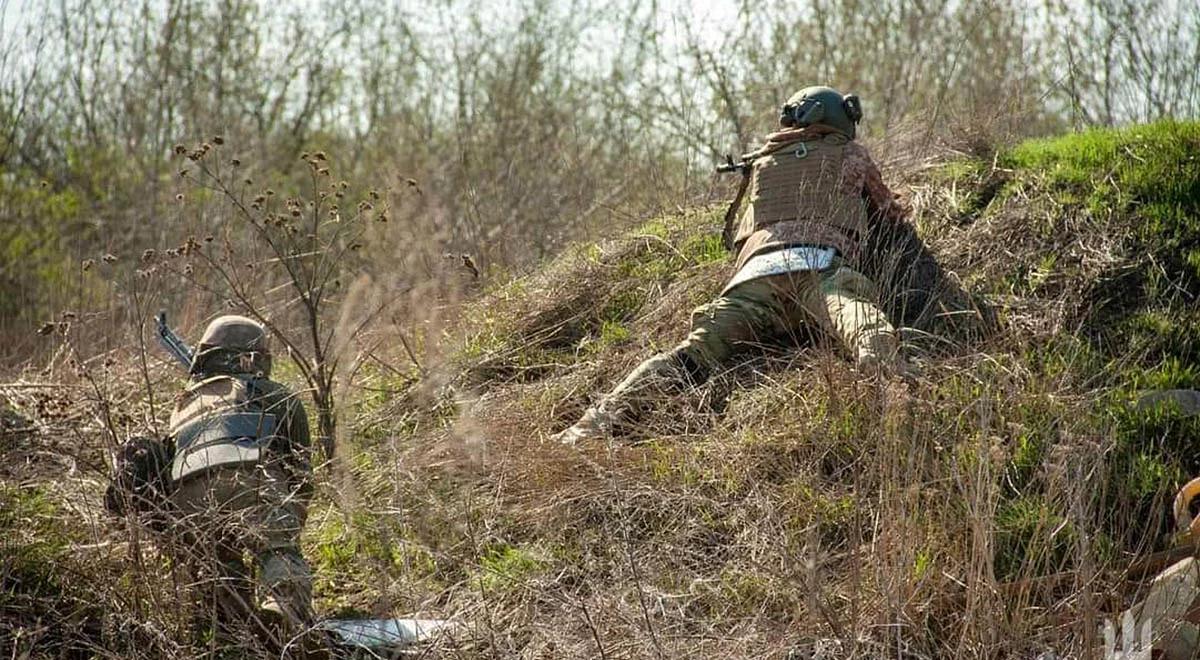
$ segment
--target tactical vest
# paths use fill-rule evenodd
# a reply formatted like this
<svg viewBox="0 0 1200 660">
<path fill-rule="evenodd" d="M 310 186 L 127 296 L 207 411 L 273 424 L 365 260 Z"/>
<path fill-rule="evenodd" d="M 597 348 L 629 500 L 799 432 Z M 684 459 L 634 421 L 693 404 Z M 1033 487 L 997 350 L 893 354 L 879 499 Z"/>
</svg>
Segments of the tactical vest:
<svg viewBox="0 0 1200 660">
<path fill-rule="evenodd" d="M 193 383 L 181 395 L 170 420 L 170 432 L 176 443 L 171 475 L 174 481 L 220 466 L 251 465 L 258 462 L 277 431 L 277 415 L 266 413 L 258 402 L 252 378 L 224 375 L 218 375 Z"/>
<path fill-rule="evenodd" d="M 806 245 L 835 247 L 845 258 L 857 253 L 859 241 L 867 229 L 867 213 L 862 197 L 843 191 L 842 167 L 847 138 L 834 134 L 768 146 L 755 158 L 750 186 L 750 203 L 740 221 L 734 241 L 739 250 L 737 265 L 739 269 L 755 254 L 790 246 Z"/>
</svg>

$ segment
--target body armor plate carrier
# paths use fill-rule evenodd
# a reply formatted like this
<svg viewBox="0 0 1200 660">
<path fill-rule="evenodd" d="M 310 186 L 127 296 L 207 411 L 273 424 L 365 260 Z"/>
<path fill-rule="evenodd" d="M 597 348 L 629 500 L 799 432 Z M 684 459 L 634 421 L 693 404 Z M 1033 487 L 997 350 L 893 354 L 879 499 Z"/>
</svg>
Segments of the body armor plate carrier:
<svg viewBox="0 0 1200 660">
<path fill-rule="evenodd" d="M 758 154 L 753 165 L 750 204 L 741 218 L 735 240 L 739 250 L 738 265 L 739 270 L 755 254 L 797 245 L 827 246 L 835 248 L 847 259 L 857 252 L 858 243 L 867 226 L 867 213 L 862 197 L 843 190 L 842 165 L 847 139 L 839 134 L 822 137 L 769 145 Z"/>
<path fill-rule="evenodd" d="M 184 391 L 171 417 L 170 430 L 176 446 L 171 472 L 172 479 L 176 480 L 217 467 L 259 463 L 264 451 L 276 433 L 277 419 L 275 415 L 264 412 L 255 401 L 253 382 L 250 378 L 223 375 L 208 378 L 192 384 Z"/>
</svg>

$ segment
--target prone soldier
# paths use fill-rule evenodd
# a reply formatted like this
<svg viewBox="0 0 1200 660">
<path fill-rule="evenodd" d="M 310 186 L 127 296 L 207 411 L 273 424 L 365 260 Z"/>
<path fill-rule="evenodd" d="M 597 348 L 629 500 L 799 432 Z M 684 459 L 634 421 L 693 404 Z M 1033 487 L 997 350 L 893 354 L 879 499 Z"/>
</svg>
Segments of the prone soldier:
<svg viewBox="0 0 1200 660">
<path fill-rule="evenodd" d="M 741 160 L 749 170 L 750 202 L 729 241 L 737 254 L 735 274 L 715 300 L 693 312 L 690 335 L 672 350 L 645 360 L 575 424 L 554 437 L 565 445 L 607 435 L 633 415 L 636 399 L 704 382 L 736 354 L 749 346 L 795 339 L 798 333 L 821 340 L 848 354 L 863 370 L 911 377 L 911 365 L 903 358 L 895 329 L 878 305 L 879 294 L 874 283 L 855 266 L 878 255 L 863 254 L 867 236 L 881 226 L 906 224 L 908 210 L 887 187 L 865 148 L 853 141 L 862 113 L 858 98 L 826 87 L 806 87 L 788 99 L 781 109 L 781 130 L 768 136 L 766 144 Z"/>
</svg>

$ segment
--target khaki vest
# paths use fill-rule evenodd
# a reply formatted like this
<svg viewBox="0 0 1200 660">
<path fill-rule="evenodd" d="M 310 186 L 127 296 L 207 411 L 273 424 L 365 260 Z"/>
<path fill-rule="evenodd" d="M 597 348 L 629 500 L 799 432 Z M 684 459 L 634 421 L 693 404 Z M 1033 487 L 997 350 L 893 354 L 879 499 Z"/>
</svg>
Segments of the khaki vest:
<svg viewBox="0 0 1200 660">
<path fill-rule="evenodd" d="M 182 393 L 171 416 L 170 433 L 175 441 L 175 452 L 171 471 L 172 479 L 176 480 L 220 466 L 256 464 L 277 431 L 277 419 L 275 415 L 266 413 L 255 403 L 249 379 L 226 375 L 207 378 L 192 384 Z"/>
<path fill-rule="evenodd" d="M 861 196 L 848 194 L 842 190 L 842 166 L 847 140 L 843 135 L 833 135 L 767 146 L 754 161 L 750 190 L 750 202 L 740 221 L 735 238 L 739 251 L 737 265 L 739 269 L 755 254 L 796 245 L 828 246 L 836 248 L 844 257 L 851 258 L 857 252 L 859 241 L 867 229 L 866 208 Z"/>
</svg>

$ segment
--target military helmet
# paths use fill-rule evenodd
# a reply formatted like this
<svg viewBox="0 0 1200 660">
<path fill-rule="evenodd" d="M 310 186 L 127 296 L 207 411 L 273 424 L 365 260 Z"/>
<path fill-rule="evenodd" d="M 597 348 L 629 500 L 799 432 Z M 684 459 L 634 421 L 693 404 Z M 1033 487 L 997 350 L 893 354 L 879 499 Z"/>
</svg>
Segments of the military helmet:
<svg viewBox="0 0 1200 660">
<path fill-rule="evenodd" d="M 862 118 L 861 103 L 856 95 L 844 95 L 830 87 L 814 86 L 805 88 L 792 95 L 781 108 L 780 125 L 786 128 L 806 127 L 817 123 L 834 128 L 852 140 L 856 133 L 856 125 Z"/>
<path fill-rule="evenodd" d="M 267 334 L 263 326 L 254 320 L 239 315 L 225 315 L 213 320 L 206 329 L 196 350 L 191 369 L 192 373 L 257 373 L 270 374 L 271 360 Z"/>
</svg>

